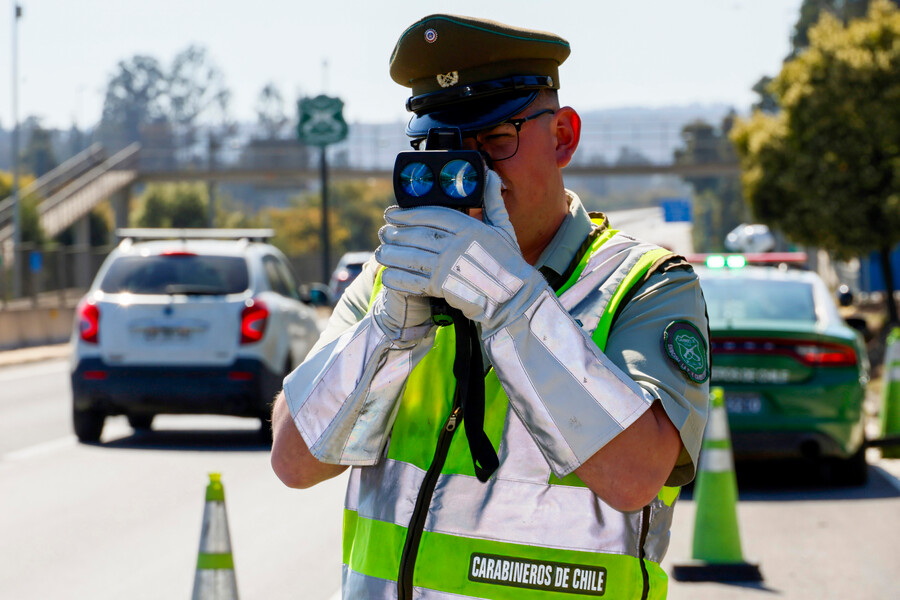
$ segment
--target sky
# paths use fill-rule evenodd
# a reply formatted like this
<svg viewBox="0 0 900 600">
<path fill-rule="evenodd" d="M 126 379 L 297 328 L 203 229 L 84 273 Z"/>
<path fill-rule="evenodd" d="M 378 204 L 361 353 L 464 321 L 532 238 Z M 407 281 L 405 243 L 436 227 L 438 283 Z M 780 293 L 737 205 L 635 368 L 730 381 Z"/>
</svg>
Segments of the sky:
<svg viewBox="0 0 900 600">
<path fill-rule="evenodd" d="M 387 62 L 399 35 L 410 25 L 428 14 L 445 13 L 483 17 L 523 27 L 551 31 L 569 40 L 573 53 L 560 69 L 561 101 L 581 111 L 629 106 L 656 107 L 676 105 L 726 103 L 743 113 L 756 98 L 750 89 L 761 76 L 776 74 L 789 50 L 789 38 L 802 0 L 463 0 L 447 1 L 339 0 L 152 0 L 17 0 L 24 12 L 18 23 L 18 117 L 39 116 L 45 127 L 91 126 L 100 119 L 105 88 L 118 62 L 139 54 L 154 56 L 167 66 L 178 52 L 195 43 L 205 47 L 233 93 L 229 113 L 239 121 L 254 121 L 257 98 L 265 84 L 274 83 L 285 97 L 287 114 L 296 117 L 295 99 L 322 93 L 342 98 L 347 122 L 385 123 L 408 119 L 404 106 L 409 90 L 391 81 Z M 16 0 L 0 0 L 0 125 L 8 129 L 12 123 L 13 12 Z"/>
</svg>

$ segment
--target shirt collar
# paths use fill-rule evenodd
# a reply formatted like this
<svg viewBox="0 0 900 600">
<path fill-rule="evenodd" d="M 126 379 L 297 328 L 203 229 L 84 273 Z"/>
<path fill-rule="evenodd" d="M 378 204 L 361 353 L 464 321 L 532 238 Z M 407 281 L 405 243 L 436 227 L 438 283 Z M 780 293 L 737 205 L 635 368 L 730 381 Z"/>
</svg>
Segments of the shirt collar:
<svg viewBox="0 0 900 600">
<path fill-rule="evenodd" d="M 548 268 L 558 276 L 565 272 L 584 241 L 591 231 L 593 226 L 587 211 L 576 194 L 569 190 L 565 190 L 568 198 L 569 210 L 553 238 L 540 256 L 535 267 L 545 273 Z"/>
</svg>

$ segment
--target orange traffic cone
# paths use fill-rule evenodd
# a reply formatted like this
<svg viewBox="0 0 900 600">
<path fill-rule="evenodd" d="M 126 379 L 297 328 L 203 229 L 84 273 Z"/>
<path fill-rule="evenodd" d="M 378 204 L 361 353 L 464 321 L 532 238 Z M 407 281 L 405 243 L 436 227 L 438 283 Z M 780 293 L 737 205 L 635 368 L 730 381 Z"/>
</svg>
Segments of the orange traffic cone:
<svg viewBox="0 0 900 600">
<path fill-rule="evenodd" d="M 219 473 L 209 473 L 210 482 L 206 490 L 206 497 L 196 571 L 192 596 L 192 600 L 238 600 L 238 595 L 224 499 L 224 490 Z"/>
<path fill-rule="evenodd" d="M 679 581 L 713 581 L 742 582 L 762 581 L 762 576 L 758 566 L 745 562 L 742 555 L 736 508 L 737 500 L 737 487 L 723 389 L 718 387 L 711 390 L 710 416 L 704 436 L 694 494 L 697 507 L 693 543 L 693 563 L 673 566 L 672 577 Z"/>
</svg>

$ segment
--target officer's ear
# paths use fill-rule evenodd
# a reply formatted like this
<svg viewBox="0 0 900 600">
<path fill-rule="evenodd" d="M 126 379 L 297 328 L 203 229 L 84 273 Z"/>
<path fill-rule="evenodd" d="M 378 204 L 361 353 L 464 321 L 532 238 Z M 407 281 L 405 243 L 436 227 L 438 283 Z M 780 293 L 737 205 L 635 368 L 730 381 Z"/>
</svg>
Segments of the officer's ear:
<svg viewBox="0 0 900 600">
<path fill-rule="evenodd" d="M 581 128 L 581 118 L 573 108 L 567 106 L 559 109 L 555 113 L 556 157 L 557 167 L 562 168 L 568 165 L 579 143 Z"/>
</svg>

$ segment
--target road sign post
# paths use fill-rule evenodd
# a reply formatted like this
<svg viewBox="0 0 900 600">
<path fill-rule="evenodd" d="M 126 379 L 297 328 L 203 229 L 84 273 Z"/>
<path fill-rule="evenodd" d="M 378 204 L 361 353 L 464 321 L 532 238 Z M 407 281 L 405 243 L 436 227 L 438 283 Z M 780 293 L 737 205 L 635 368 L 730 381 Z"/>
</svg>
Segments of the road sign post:
<svg viewBox="0 0 900 600">
<path fill-rule="evenodd" d="M 322 194 L 322 229 L 323 263 L 322 281 L 328 283 L 330 269 L 330 246 L 328 220 L 328 176 L 326 146 L 339 142 L 346 138 L 349 128 L 342 115 L 343 101 L 337 98 L 320 95 L 315 97 L 302 99 L 298 103 L 299 120 L 298 125 L 298 138 L 306 144 L 320 147 L 321 186 Z"/>
<path fill-rule="evenodd" d="M 14 215 L 13 220 L 13 244 L 12 248 L 13 270 L 12 295 L 13 299 L 20 297 L 22 290 L 22 267 L 21 250 L 22 238 L 21 201 L 19 185 L 19 135 L 20 131 L 18 119 L 18 22 L 22 15 L 22 7 L 15 2 L 14 11 L 12 41 L 12 106 L 13 120 L 12 143 L 12 185 L 11 196 L 13 200 Z"/>
</svg>

